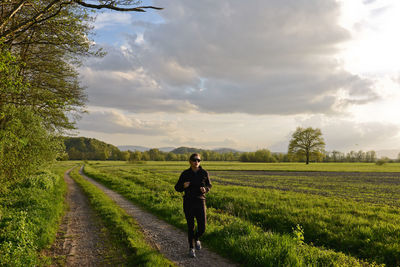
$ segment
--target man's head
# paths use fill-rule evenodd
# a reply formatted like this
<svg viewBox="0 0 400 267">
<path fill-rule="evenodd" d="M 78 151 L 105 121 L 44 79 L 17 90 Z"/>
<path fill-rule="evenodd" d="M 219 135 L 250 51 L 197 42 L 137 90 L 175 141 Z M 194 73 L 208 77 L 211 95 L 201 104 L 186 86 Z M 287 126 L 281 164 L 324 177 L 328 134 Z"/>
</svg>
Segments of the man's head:
<svg viewBox="0 0 400 267">
<path fill-rule="evenodd" d="M 200 166 L 201 158 L 200 154 L 196 153 L 194 153 L 190 156 L 189 161 L 192 168 L 198 168 Z"/>
</svg>

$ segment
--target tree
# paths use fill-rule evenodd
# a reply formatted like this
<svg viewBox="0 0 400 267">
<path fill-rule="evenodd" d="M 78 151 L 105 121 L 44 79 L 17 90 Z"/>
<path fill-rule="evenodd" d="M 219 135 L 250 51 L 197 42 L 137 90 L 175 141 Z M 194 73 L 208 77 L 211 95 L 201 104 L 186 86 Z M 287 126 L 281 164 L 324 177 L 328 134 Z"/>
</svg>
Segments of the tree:
<svg viewBox="0 0 400 267">
<path fill-rule="evenodd" d="M 70 0 L 3 0 L 0 4 L 0 37 L 5 43 L 9 43 L 23 35 L 32 28 L 47 22 L 47 21 L 59 16 L 64 11 L 70 8 L 83 7 L 96 10 L 105 9 L 120 11 L 145 12 L 146 9 L 161 9 L 161 8 L 150 6 L 139 6 L 140 1 L 134 0 L 100 0 L 92 1 Z"/>
<path fill-rule="evenodd" d="M 101 51 L 92 51 L 92 43 L 89 38 L 91 27 L 89 22 L 93 19 L 89 16 L 88 9 L 97 10 L 103 9 L 142 12 L 149 8 L 156 8 L 151 6 L 138 6 L 139 1 L 125 0 L 0 0 L 0 178 L 11 178 L 28 174 L 45 162 L 57 158 L 59 149 L 62 145 L 59 141 L 58 135 L 63 131 L 74 127 L 74 119 L 83 109 L 86 98 L 83 87 L 79 83 L 78 74 L 75 67 L 81 63 L 83 56 L 93 56 L 102 55 Z M 119 151 L 114 149 L 105 149 L 101 157 L 119 158 Z M 94 154 L 94 151 L 89 151 L 88 155 Z"/>
<path fill-rule="evenodd" d="M 10 181 L 19 179 L 31 174 L 44 164 L 53 160 L 58 156 L 62 154 L 63 146 L 58 137 L 54 132 L 48 130 L 44 125 L 43 119 L 35 114 L 35 112 L 29 107 L 0 103 L 0 184 L 5 180 Z M 29 90 L 29 86 L 22 82 L 22 77 L 19 76 L 19 69 L 14 57 L 7 51 L 0 49 L 0 90 L 10 92 L 22 92 Z M 5 116 L 8 119 L 4 120 Z"/>
<path fill-rule="evenodd" d="M 292 139 L 290 141 L 288 150 L 288 154 L 292 156 L 296 156 L 298 158 L 305 157 L 306 164 L 309 164 L 310 159 L 313 157 L 319 157 L 324 151 L 325 147 L 325 143 L 322 134 L 321 130 L 317 128 L 316 129 L 310 128 L 304 128 L 298 127 L 292 135 Z"/>
<path fill-rule="evenodd" d="M 143 12 L 148 8 L 158 8 L 150 6 L 138 7 L 139 1 L 125 0 L 121 1 L 101 0 L 82 1 L 74 0 L 2 0 L 0 4 L 0 41 L 15 55 L 21 66 L 19 75 L 24 78 L 24 82 L 30 85 L 30 90 L 19 94 L 7 94 L 0 90 L 1 102 L 30 107 L 38 115 L 42 117 L 47 127 L 51 127 L 60 131 L 74 128 L 74 121 L 83 110 L 86 99 L 84 88 L 80 85 L 78 74 L 75 69 L 81 62 L 84 56 L 103 56 L 102 50 L 93 50 L 93 43 L 89 38 L 92 28 L 89 23 L 93 21 L 88 10 L 106 9 L 120 11 L 130 11 Z"/>
</svg>

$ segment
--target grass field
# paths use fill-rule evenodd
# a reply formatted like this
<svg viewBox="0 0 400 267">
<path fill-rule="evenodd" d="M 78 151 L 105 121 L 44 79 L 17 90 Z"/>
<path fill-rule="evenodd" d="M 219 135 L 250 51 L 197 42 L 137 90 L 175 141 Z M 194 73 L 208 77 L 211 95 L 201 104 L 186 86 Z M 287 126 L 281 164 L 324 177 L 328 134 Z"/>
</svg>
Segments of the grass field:
<svg viewBox="0 0 400 267">
<path fill-rule="evenodd" d="M 388 164 L 381 166 L 370 164 L 312 164 L 308 166 L 304 164 L 277 164 L 222 162 L 204 162 L 204 168 L 210 171 L 213 188 L 207 199 L 209 213 L 207 233 L 205 237 L 207 244 L 220 252 L 248 265 L 262 265 L 266 263 L 281 265 L 295 263 L 299 265 L 307 264 L 318 265 L 357 265 L 364 261 L 395 266 L 400 265 L 400 219 L 399 210 L 400 181 L 399 164 Z M 184 229 L 185 225 L 181 208 L 181 195 L 172 189 L 182 170 L 188 167 L 186 162 L 149 162 L 138 164 L 128 164 L 124 162 L 90 162 L 86 168 L 87 174 L 112 187 L 135 202 L 156 213 L 168 221 Z"/>
<path fill-rule="evenodd" d="M 336 172 L 400 172 L 400 163 L 388 163 L 380 166 L 374 163 L 312 163 L 308 165 L 304 163 L 246 163 L 236 162 L 215 161 L 211 162 L 202 162 L 202 166 L 206 169 L 211 171 L 215 170 L 247 170 L 245 171 L 254 170 L 277 171 L 308 171 L 317 172 L 321 171 Z M 180 171 L 188 166 L 188 162 L 175 162 L 167 161 L 163 162 L 151 161 L 145 161 L 135 165 L 141 165 L 143 169 L 150 170 L 158 170 L 161 165 L 163 170 Z M 118 162 L 110 162 L 111 165 L 119 165 L 122 163 L 117 161 Z"/>
</svg>

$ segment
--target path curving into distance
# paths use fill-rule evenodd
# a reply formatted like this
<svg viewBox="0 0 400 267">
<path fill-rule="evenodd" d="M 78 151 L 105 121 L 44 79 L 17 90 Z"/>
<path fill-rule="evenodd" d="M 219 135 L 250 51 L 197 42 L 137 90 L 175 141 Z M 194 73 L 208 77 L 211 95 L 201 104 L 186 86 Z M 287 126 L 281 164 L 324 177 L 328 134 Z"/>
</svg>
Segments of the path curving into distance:
<svg viewBox="0 0 400 267">
<path fill-rule="evenodd" d="M 238 266 L 237 264 L 233 263 L 204 247 L 199 251 L 196 251 L 197 258 L 190 258 L 188 255 L 189 250 L 187 242 L 187 237 L 186 233 L 157 218 L 157 217 L 143 210 L 119 194 L 111 190 L 83 174 L 82 167 L 80 173 L 83 178 L 95 185 L 99 188 L 112 199 L 131 216 L 138 222 L 149 242 L 161 252 L 166 257 L 180 266 L 216 266 L 220 267 L 227 266 Z"/>
<path fill-rule="evenodd" d="M 114 257 L 104 257 L 109 254 L 109 242 L 108 238 L 102 231 L 103 226 L 100 220 L 90 206 L 89 200 L 81 189 L 69 175 L 72 168 L 64 173 L 64 179 L 68 188 L 66 198 L 69 208 L 63 218 L 55 241 L 48 253 L 55 261 L 52 266 L 114 266 L 120 261 Z"/>
</svg>

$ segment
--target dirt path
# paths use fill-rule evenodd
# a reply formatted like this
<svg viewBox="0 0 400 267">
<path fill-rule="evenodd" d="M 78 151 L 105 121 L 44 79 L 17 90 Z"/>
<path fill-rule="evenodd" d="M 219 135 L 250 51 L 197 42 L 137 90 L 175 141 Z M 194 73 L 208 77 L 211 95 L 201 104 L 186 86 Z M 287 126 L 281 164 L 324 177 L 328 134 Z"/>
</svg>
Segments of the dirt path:
<svg viewBox="0 0 400 267">
<path fill-rule="evenodd" d="M 156 247 L 168 258 L 180 266 L 236 266 L 235 264 L 203 247 L 203 249 L 196 252 L 197 257 L 193 259 L 188 256 L 188 249 L 186 233 L 170 225 L 151 214 L 142 210 L 136 206 L 119 194 L 109 189 L 83 174 L 81 169 L 80 174 L 86 179 L 101 189 L 139 223 L 148 239 L 151 244 Z"/>
<path fill-rule="evenodd" d="M 66 200 L 70 208 L 63 219 L 55 242 L 48 253 L 55 261 L 53 266 L 112 266 L 121 263 L 120 259 L 116 259 L 112 252 L 111 245 L 101 223 L 100 218 L 98 218 L 90 207 L 89 201 L 80 188 L 69 176 L 70 169 L 63 175 L 68 187 L 68 191 Z"/>
</svg>

